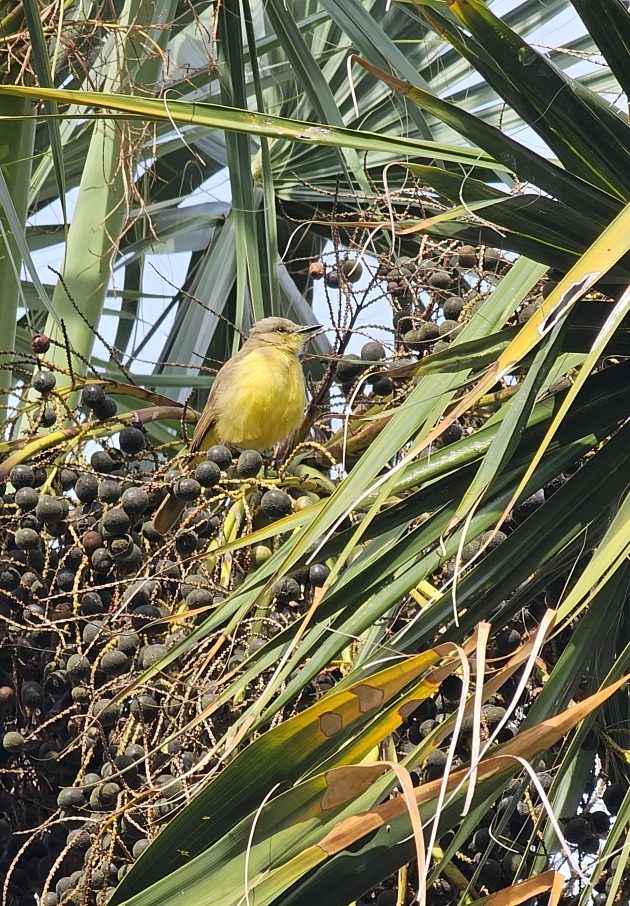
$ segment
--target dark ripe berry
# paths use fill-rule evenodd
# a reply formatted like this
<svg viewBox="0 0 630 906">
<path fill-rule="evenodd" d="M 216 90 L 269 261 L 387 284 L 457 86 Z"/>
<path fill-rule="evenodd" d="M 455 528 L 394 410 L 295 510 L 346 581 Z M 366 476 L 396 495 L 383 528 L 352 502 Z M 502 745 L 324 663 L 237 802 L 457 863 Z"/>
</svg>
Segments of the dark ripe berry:
<svg viewBox="0 0 630 906">
<path fill-rule="evenodd" d="M 455 321 L 457 321 L 465 305 L 464 300 L 458 296 L 450 296 L 445 299 L 443 303 L 442 308 L 445 319 Z"/>
<path fill-rule="evenodd" d="M 409 307 L 404 307 L 393 312 L 392 319 L 393 327 L 397 329 L 400 325 L 400 331 L 404 333 L 413 327 L 413 310 Z"/>
<path fill-rule="evenodd" d="M 257 451 L 253 450 L 245 450 L 240 455 L 238 459 L 236 468 L 238 476 L 242 478 L 252 478 L 258 475 L 262 466 L 263 462 L 261 454 Z"/>
<path fill-rule="evenodd" d="M 339 273 L 336 269 L 332 269 L 326 274 L 325 278 L 325 282 L 328 287 L 335 289 L 339 288 L 340 282 L 340 278 Z"/>
<path fill-rule="evenodd" d="M 155 530 L 152 520 L 148 520 L 143 523 L 141 530 L 142 535 L 147 541 L 152 542 L 160 542 L 162 539 L 162 535 Z"/>
<path fill-rule="evenodd" d="M 178 535 L 175 540 L 175 548 L 180 555 L 185 555 L 193 553 L 197 548 L 199 538 L 194 531 L 187 531 Z"/>
<path fill-rule="evenodd" d="M 91 561 L 92 567 L 96 573 L 101 573 L 103 574 L 109 572 L 113 565 L 113 559 L 107 550 L 101 547 L 94 551 L 91 557 Z"/>
<path fill-rule="evenodd" d="M 324 266 L 319 262 L 314 262 L 309 263 L 308 275 L 311 279 L 315 280 L 319 280 L 323 278 L 325 273 Z"/>
<path fill-rule="evenodd" d="M 94 530 L 89 530 L 84 533 L 81 539 L 83 547 L 88 555 L 90 555 L 98 548 L 102 546 L 103 540 L 99 532 Z"/>
<path fill-rule="evenodd" d="M 194 477 L 203 488 L 211 488 L 215 486 L 219 483 L 221 476 L 221 469 L 215 462 L 205 461 L 196 466 L 194 473 Z"/>
<path fill-rule="evenodd" d="M 29 551 L 36 551 L 40 545 L 40 536 L 38 532 L 30 528 L 20 528 L 15 534 L 14 538 L 16 547 L 20 550 Z"/>
<path fill-rule="evenodd" d="M 56 377 L 52 372 L 42 370 L 34 373 L 31 383 L 31 387 L 42 395 L 47 395 L 53 390 L 56 384 Z"/>
<path fill-rule="evenodd" d="M 336 364 L 335 377 L 338 382 L 343 385 L 352 384 L 359 376 L 366 367 L 359 357 L 353 354 L 346 354 L 343 359 Z"/>
<path fill-rule="evenodd" d="M 80 788 L 76 787 L 70 787 L 61 790 L 57 798 L 57 804 L 61 809 L 66 810 L 78 809 L 84 807 L 86 803 L 84 791 Z"/>
<path fill-rule="evenodd" d="M 64 491 L 70 490 L 76 483 L 78 479 L 78 474 L 75 470 L 67 468 L 62 468 L 59 473 L 59 480 Z"/>
<path fill-rule="evenodd" d="M 24 464 L 13 466 L 9 474 L 9 479 L 16 490 L 23 487 L 33 487 L 35 484 L 35 471 L 31 466 Z"/>
<path fill-rule="evenodd" d="M 136 572 L 142 564 L 143 556 L 142 552 L 138 545 L 132 544 L 130 549 L 126 555 L 119 558 L 117 562 L 123 568 L 125 572 L 130 573 Z"/>
<path fill-rule="evenodd" d="M 90 464 L 95 471 L 102 474 L 107 474 L 113 471 L 116 467 L 116 463 L 110 454 L 104 450 L 98 450 L 93 453 L 90 460 Z"/>
<path fill-rule="evenodd" d="M 93 409 L 103 404 L 106 398 L 106 394 L 104 388 L 100 385 L 94 384 L 84 386 L 81 396 L 81 405 L 89 409 Z"/>
<path fill-rule="evenodd" d="M 38 519 L 44 523 L 53 523 L 62 520 L 67 514 L 67 502 L 62 498 L 58 498 L 45 494 L 40 496 L 35 512 Z"/>
<path fill-rule="evenodd" d="M 614 782 L 606 789 L 603 795 L 603 800 L 608 810 L 612 815 L 616 815 L 621 807 L 627 788 L 623 783 L 618 782 Z"/>
<path fill-rule="evenodd" d="M 84 503 L 91 503 L 97 499 L 98 491 L 98 481 L 93 475 L 87 474 L 83 474 L 77 480 L 74 489 L 76 495 L 79 500 Z"/>
<path fill-rule="evenodd" d="M 133 455 L 137 454 L 144 450 L 146 446 L 146 441 L 144 433 L 138 428 L 131 426 L 127 426 L 119 433 L 119 443 L 121 451 L 126 454 Z"/>
<path fill-rule="evenodd" d="M 440 438 L 442 445 L 448 445 L 461 439 L 463 435 L 463 428 L 459 422 L 456 421 L 446 428 Z"/>
<path fill-rule="evenodd" d="M 143 722 L 150 722 L 156 719 L 159 714 L 159 705 L 153 696 L 146 694 L 140 694 L 132 699 L 130 709 L 132 716 Z"/>
<path fill-rule="evenodd" d="M 298 600 L 301 596 L 301 591 L 298 583 L 294 578 L 286 576 L 279 580 L 273 587 L 273 596 L 280 602 L 288 602 Z"/>
<path fill-rule="evenodd" d="M 134 631 L 130 630 L 126 630 L 117 637 L 116 643 L 119 650 L 120 650 L 129 656 L 133 656 L 140 645 L 140 636 Z"/>
<path fill-rule="evenodd" d="M 137 607 L 142 604 L 150 604 L 159 587 L 158 583 L 153 579 L 142 579 L 138 582 L 135 582 L 127 588 L 123 597 L 123 601 L 127 604 L 131 603 L 133 607 Z"/>
<path fill-rule="evenodd" d="M 167 649 L 165 645 L 156 643 L 156 644 L 145 645 L 140 649 L 139 656 L 139 664 L 141 669 L 145 670 L 153 666 L 165 657 L 167 653 Z"/>
<path fill-rule="evenodd" d="M 149 508 L 150 502 L 147 492 L 141 488 L 132 487 L 126 489 L 121 496 L 121 506 L 130 517 L 134 519 L 140 516 Z"/>
<path fill-rule="evenodd" d="M 481 883 L 491 891 L 498 890 L 502 885 L 502 872 L 501 865 L 495 859 L 487 859 L 482 862 L 480 869 L 479 876 Z"/>
<path fill-rule="evenodd" d="M 380 342 L 374 341 L 369 341 L 363 345 L 360 355 L 361 360 L 368 362 L 375 362 L 380 361 L 385 358 L 386 354 L 384 347 Z"/>
<path fill-rule="evenodd" d="M 592 830 L 589 822 L 584 816 L 579 816 L 567 822 L 564 829 L 564 837 L 570 843 L 576 845 L 581 844 L 592 836 Z"/>
<path fill-rule="evenodd" d="M 101 522 L 104 535 L 110 538 L 120 538 L 128 532 L 131 526 L 131 522 L 127 513 L 121 508 L 115 507 L 104 514 Z"/>
<path fill-rule="evenodd" d="M 435 780 L 443 776 L 447 758 L 446 753 L 438 749 L 437 749 L 429 754 L 425 762 L 425 775 L 428 781 Z"/>
<path fill-rule="evenodd" d="M 88 617 L 98 613 L 103 613 L 103 600 L 97 591 L 86 591 L 81 596 L 81 602 L 79 608 L 82 616 Z"/>
<path fill-rule="evenodd" d="M 518 648 L 521 642 L 521 634 L 515 629 L 510 629 L 506 628 L 498 633 L 495 642 L 497 653 L 501 654 L 501 655 L 510 653 Z"/>
<path fill-rule="evenodd" d="M 507 535 L 500 530 L 495 533 L 486 550 L 486 552 L 492 551 L 507 539 Z M 482 534 L 480 538 L 481 544 L 484 545 L 493 533 L 489 531 Z"/>
<path fill-rule="evenodd" d="M 50 427 L 54 425 L 57 418 L 55 410 L 51 407 L 46 407 L 41 414 L 40 419 L 40 423 L 42 427 Z"/>
<path fill-rule="evenodd" d="M 515 523 L 519 525 L 523 522 L 545 502 L 544 490 L 540 489 L 515 507 L 512 516 Z"/>
<path fill-rule="evenodd" d="M 229 449 L 222 445 L 216 445 L 209 448 L 206 454 L 206 459 L 218 465 L 221 470 L 226 470 L 230 465 L 232 461 L 232 455 Z"/>
<path fill-rule="evenodd" d="M 341 270 L 346 279 L 350 283 L 355 283 L 360 280 L 363 272 L 363 267 L 360 261 L 356 259 L 349 258 L 341 264 Z"/>
<path fill-rule="evenodd" d="M 134 859 L 138 859 L 142 854 L 149 846 L 149 840 L 146 838 L 141 838 L 134 843 L 132 850 L 132 854 Z"/>
<path fill-rule="evenodd" d="M 386 889 L 379 893 L 376 899 L 376 906 L 396 906 L 398 899 L 397 891 Z"/>
<path fill-rule="evenodd" d="M 100 721 L 103 726 L 112 726 L 117 722 L 121 708 L 120 704 L 106 697 L 97 700 L 94 704 L 93 711 L 94 717 Z"/>
<path fill-rule="evenodd" d="M 310 585 L 314 587 L 320 587 L 324 585 L 330 573 L 330 569 L 324 564 L 313 564 L 309 570 L 308 576 Z"/>
<path fill-rule="evenodd" d="M 430 286 L 434 288 L 445 289 L 449 287 L 451 283 L 451 276 L 447 271 L 441 270 L 437 270 L 430 274 L 427 281 Z"/>
<path fill-rule="evenodd" d="M 500 262 L 501 258 L 500 252 L 496 249 L 492 248 L 485 248 L 483 254 L 483 263 L 484 269 L 490 269 L 494 270 Z"/>
<path fill-rule="evenodd" d="M 439 332 L 439 336 L 446 339 L 451 339 L 458 332 L 461 327 L 456 321 L 450 320 L 444 320 L 439 326 L 438 330 Z"/>
<path fill-rule="evenodd" d="M 130 660 L 124 652 L 118 649 L 112 649 L 104 653 L 99 663 L 99 667 L 109 676 L 120 676 L 128 671 L 130 664 Z"/>
<path fill-rule="evenodd" d="M 20 691 L 20 698 L 24 707 L 31 709 L 37 709 L 43 704 L 44 698 L 44 690 L 40 683 L 33 681 L 24 681 Z"/>
<path fill-rule="evenodd" d="M 39 500 L 39 493 L 33 488 L 25 487 L 17 490 L 15 496 L 15 503 L 22 512 L 29 512 L 35 509 Z"/>
<path fill-rule="evenodd" d="M 214 595 L 210 589 L 202 588 L 194 588 L 186 595 L 185 600 L 189 608 L 194 609 L 201 607 L 212 605 L 214 600 Z"/>
<path fill-rule="evenodd" d="M 59 571 L 56 577 L 56 583 L 59 590 L 65 592 L 72 591 L 74 585 L 76 574 L 70 570 L 64 569 Z"/>
<path fill-rule="evenodd" d="M 20 585 L 20 574 L 17 569 L 11 566 L 0 569 L 0 589 L 7 591 L 15 591 Z"/>
<path fill-rule="evenodd" d="M 469 848 L 474 852 L 484 852 L 492 842 L 492 838 L 489 829 L 483 826 L 476 831 L 473 837 Z"/>
<path fill-rule="evenodd" d="M 100 421 L 106 421 L 112 418 L 117 414 L 118 406 L 115 400 L 111 397 L 106 396 L 101 404 L 93 407 L 94 416 Z"/>
<path fill-rule="evenodd" d="M 461 245 L 457 251 L 457 262 L 459 267 L 470 269 L 475 267 L 477 262 L 477 252 L 475 248 L 469 245 Z"/>
<path fill-rule="evenodd" d="M 372 389 L 375 396 L 386 396 L 392 393 L 393 389 L 393 385 L 389 379 L 385 377 L 380 377 L 372 381 Z"/>
<path fill-rule="evenodd" d="M 134 544 L 132 538 L 128 535 L 122 535 L 124 536 L 114 538 L 108 545 L 108 549 L 112 557 L 118 561 L 128 558 L 132 553 L 134 549 Z"/>
<path fill-rule="evenodd" d="M 67 670 L 70 677 L 73 682 L 77 682 L 86 678 L 90 675 L 91 669 L 91 665 L 87 657 L 81 654 L 73 654 L 68 658 L 67 665 Z"/>
<path fill-rule="evenodd" d="M 195 501 L 201 495 L 201 486 L 199 482 L 192 478 L 179 478 L 175 484 L 173 491 L 174 495 L 177 499 L 187 503 Z"/>
<path fill-rule="evenodd" d="M 603 835 L 609 832 L 611 819 L 609 814 L 602 810 L 596 810 L 588 813 L 588 818 L 594 833 L 598 835 Z"/>
<path fill-rule="evenodd" d="M 261 510 L 268 518 L 278 519 L 288 515 L 292 512 L 293 505 L 292 498 L 285 492 L 279 489 L 274 489 L 264 492 L 261 502 Z"/>
<path fill-rule="evenodd" d="M 36 355 L 40 355 L 46 353 L 50 347 L 50 340 L 46 335 L 39 333 L 33 336 L 31 340 L 31 346 L 32 350 Z"/>
<path fill-rule="evenodd" d="M 104 478 L 99 482 L 98 491 L 98 499 L 104 503 L 115 503 L 121 498 L 122 488 L 119 482 L 113 479 Z"/>
<path fill-rule="evenodd" d="M 14 754 L 21 752 L 24 747 L 25 741 L 21 733 L 14 731 L 10 731 L 5 733 L 2 739 L 2 746 L 7 753 Z"/>
</svg>

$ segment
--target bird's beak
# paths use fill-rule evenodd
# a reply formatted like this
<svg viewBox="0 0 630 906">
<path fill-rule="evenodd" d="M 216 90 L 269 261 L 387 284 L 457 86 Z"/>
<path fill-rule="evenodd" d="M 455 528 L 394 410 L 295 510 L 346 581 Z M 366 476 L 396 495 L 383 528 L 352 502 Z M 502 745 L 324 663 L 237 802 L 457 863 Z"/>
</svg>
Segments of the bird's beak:
<svg viewBox="0 0 630 906">
<path fill-rule="evenodd" d="M 296 332 L 300 334 L 307 333 L 314 333 L 322 330 L 323 329 L 322 325 L 306 325 L 308 326 L 303 326 L 299 328 Z"/>
</svg>

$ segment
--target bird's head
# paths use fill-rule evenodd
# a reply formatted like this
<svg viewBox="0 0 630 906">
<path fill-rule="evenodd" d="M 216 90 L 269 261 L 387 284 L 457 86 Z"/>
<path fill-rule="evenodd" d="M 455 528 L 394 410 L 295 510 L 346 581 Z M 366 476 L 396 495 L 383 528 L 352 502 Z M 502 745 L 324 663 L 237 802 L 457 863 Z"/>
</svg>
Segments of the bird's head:
<svg viewBox="0 0 630 906">
<path fill-rule="evenodd" d="M 257 322 L 250 331 L 248 339 L 248 345 L 271 345 L 289 353 L 295 354 L 299 353 L 303 346 L 315 333 L 321 329 L 320 325 L 301 326 L 288 319 L 277 317 L 268 317 Z"/>
</svg>

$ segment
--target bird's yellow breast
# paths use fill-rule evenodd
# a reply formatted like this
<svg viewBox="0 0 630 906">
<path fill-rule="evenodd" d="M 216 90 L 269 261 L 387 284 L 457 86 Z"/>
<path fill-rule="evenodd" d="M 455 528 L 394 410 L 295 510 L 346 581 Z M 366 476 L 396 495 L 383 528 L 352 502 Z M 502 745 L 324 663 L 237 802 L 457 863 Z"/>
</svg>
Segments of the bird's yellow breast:
<svg viewBox="0 0 630 906">
<path fill-rule="evenodd" d="M 304 379 L 301 364 L 295 355 L 271 346 L 254 350 L 237 363 L 217 401 L 216 435 L 223 441 L 245 449 L 265 450 L 271 448 L 296 430 L 302 420 L 305 403 Z"/>
</svg>

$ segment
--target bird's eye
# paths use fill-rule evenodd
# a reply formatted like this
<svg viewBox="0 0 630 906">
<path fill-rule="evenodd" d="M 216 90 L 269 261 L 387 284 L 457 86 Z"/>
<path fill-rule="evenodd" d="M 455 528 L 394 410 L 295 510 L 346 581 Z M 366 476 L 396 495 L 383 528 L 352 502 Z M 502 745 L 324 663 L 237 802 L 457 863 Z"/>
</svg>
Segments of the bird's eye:
<svg viewBox="0 0 630 906">
<path fill-rule="evenodd" d="M 277 326 L 277 332 L 282 333 L 286 333 L 288 332 L 287 328 L 283 326 L 279 326 L 278 328 Z"/>
</svg>

